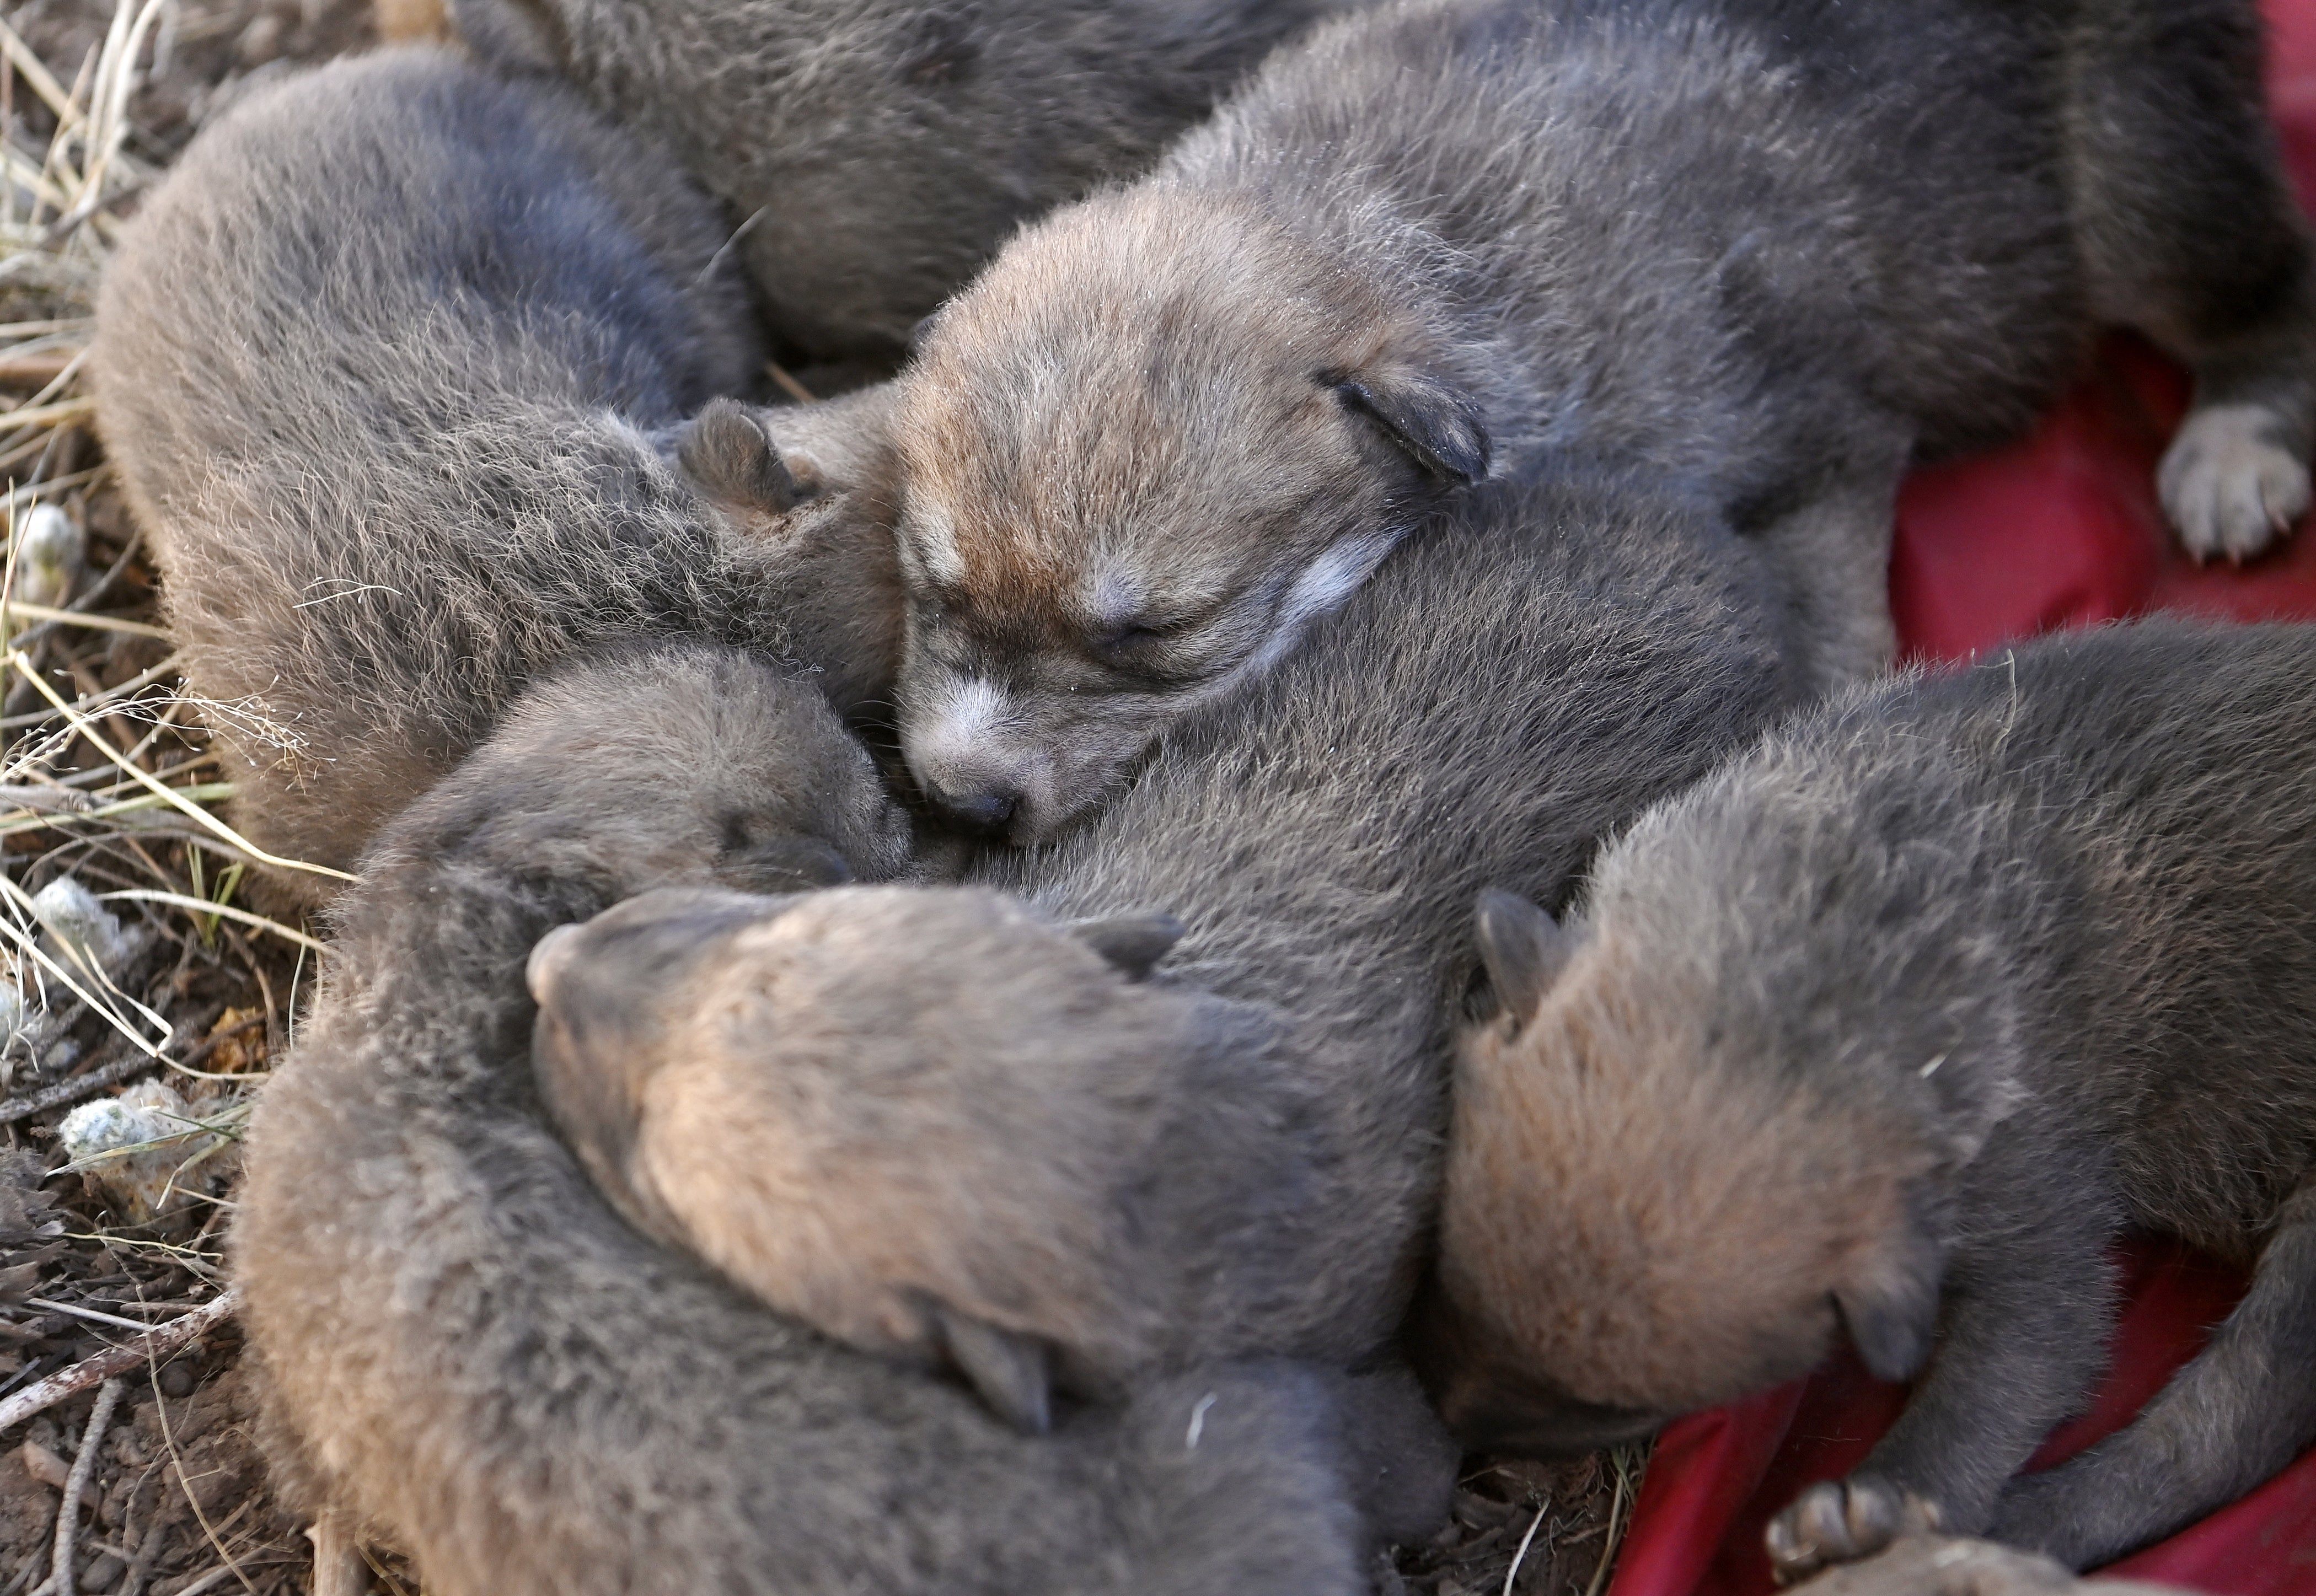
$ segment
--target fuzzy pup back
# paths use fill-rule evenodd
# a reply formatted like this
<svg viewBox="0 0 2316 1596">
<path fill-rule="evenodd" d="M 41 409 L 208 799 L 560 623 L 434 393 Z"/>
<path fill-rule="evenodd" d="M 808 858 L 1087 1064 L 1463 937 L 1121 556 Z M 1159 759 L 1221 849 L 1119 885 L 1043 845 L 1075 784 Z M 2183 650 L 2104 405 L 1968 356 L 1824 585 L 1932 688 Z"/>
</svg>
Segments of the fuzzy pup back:
<svg viewBox="0 0 2316 1596">
<path fill-rule="evenodd" d="M 889 364 L 904 352 L 915 324 L 960 286 L 1020 223 L 1104 182 L 1135 175 L 1281 39 L 1350 0 L 1010 0 L 995 6 L 946 0 L 788 0 L 741 6 L 710 0 L 450 0 L 458 31 L 497 69 L 560 74 L 620 124 L 646 130 L 728 207 L 736 254 L 747 263 L 781 341 L 806 359 Z"/>
<path fill-rule="evenodd" d="M 630 634 L 702 633 L 783 656 L 856 645 L 845 625 L 789 626 L 790 592 L 847 565 L 844 533 L 816 510 L 801 541 L 743 485 L 696 490 L 662 455 L 676 423 L 714 396 L 753 381 L 753 324 L 710 206 L 650 150 L 548 84 L 504 84 L 441 51 L 405 49 L 337 63 L 254 97 L 196 141 L 129 231 L 103 285 L 94 358 L 102 431 L 165 571 L 168 616 L 240 782 L 239 824 L 273 853 L 345 868 L 386 817 L 449 768 L 529 678 L 577 648 Z M 311 896 L 318 877 L 283 880 Z"/>
<path fill-rule="evenodd" d="M 1241 714 L 1196 723 L 1096 826 L 1047 851 L 998 858 L 987 876 L 1032 901 L 979 890 L 838 891 L 794 905 L 669 896 L 627 904 L 543 948 L 536 972 L 545 1012 L 535 1056 L 550 1103 L 608 1191 L 648 1229 L 713 1260 L 736 1281 L 858 1344 L 946 1359 L 1017 1424 L 1042 1426 L 1049 1391 L 1105 1396 L 1128 1377 L 1215 1356 L 1282 1352 L 1355 1366 L 1385 1352 L 1404 1307 L 1436 1180 L 1447 1040 L 1473 961 L 1462 927 L 1471 891 L 1496 873 L 1556 893 L 1599 835 L 1784 705 L 1795 674 L 1776 646 L 1775 586 L 1754 548 L 1694 503 L 1621 474 L 1572 471 L 1483 496 L 1471 523 L 1396 562 Z"/>
<path fill-rule="evenodd" d="M 1181 927 L 1152 915 L 1059 926 L 988 890 L 858 887 L 792 900 L 696 891 L 648 893 L 540 944 L 529 975 L 542 1008 L 532 1054 L 548 1106 L 600 1184 L 641 1228 L 699 1254 L 766 1301 L 856 1346 L 951 1364 L 1023 1430 L 1048 1428 L 1052 1382 L 1080 1396 L 1116 1401 L 1135 1380 L 1245 1347 L 1303 1235 L 1301 1201 L 1317 1184 L 1304 1128 L 1321 1116 L 1286 1069 L 1277 1024 L 1246 1006 L 1187 1003 L 1149 983 L 1150 968 Z"/>
<path fill-rule="evenodd" d="M 1430 1423 L 1412 1387 L 1274 1362 L 1206 1369 L 1143 1387 L 1121 1408 L 1073 1415 L 1040 1441 L 1003 1427 L 954 1383 L 847 1350 L 775 1314 L 623 1223 L 550 1130 L 524 1062 L 533 1015 L 523 964 L 544 933 L 655 887 L 789 892 L 800 842 L 875 880 L 904 870 L 905 829 L 862 752 L 811 690 L 730 651 L 664 644 L 583 664 L 535 687 L 468 762 L 392 822 L 335 913 L 339 933 L 325 991 L 254 1119 L 235 1255 L 266 1400 L 271 1456 L 307 1507 L 339 1512 L 414 1556 L 429 1589 L 452 1596 L 612 1596 L 643 1591 L 1189 1595 L 1221 1589 L 1281 1596 L 1362 1596 L 1370 1497 L 1392 1488 L 1375 1446 Z"/>
<path fill-rule="evenodd" d="M 1028 226 L 929 325 L 894 403 L 899 551 L 912 615 L 896 696 L 904 755 L 929 798 L 1018 844 L 1048 839 L 1116 792 L 1169 726 L 1272 669 L 1394 547 L 1493 475 L 1518 475 L 1572 450 L 1623 461 L 1693 490 L 1784 565 L 1788 649 L 1824 685 L 1881 669 L 1893 651 L 1885 571 L 1895 492 L 1910 460 L 2004 438 L 2055 395 L 2102 320 L 2137 324 L 2196 369 L 2198 399 L 2162 470 L 2163 502 L 2196 553 L 2254 554 L 2306 508 L 2316 394 L 2316 274 L 2260 103 L 2258 19 L 2249 0 L 2076 0 L 2015 6 L 1929 0 L 1895 8 L 1814 0 L 1394 0 L 1333 22 L 1285 49 L 1149 175 Z"/>
<path fill-rule="evenodd" d="M 1598 863 L 1580 910 L 1564 926 L 1503 893 L 1483 902 L 1482 935 L 1504 1013 L 1463 1039 L 1435 1304 L 1422 1334 L 1448 1414 L 1473 1441 L 1545 1450 L 1591 1445 L 1800 1373 L 1844 1336 L 1884 1379 L 1922 1378 L 1904 1417 L 1848 1481 L 1813 1488 L 1773 1527 L 1772 1549 L 1789 1574 L 1871 1550 L 1907 1526 L 1995 1532 L 2080 1565 L 2114 1556 L 2242 1493 L 2316 1434 L 2316 628 L 2211 629 L 2154 622 L 2044 640 L 1947 676 L 1909 676 L 1829 705 L 1636 823 Z M 2124 1226 L 2159 1229 L 2260 1265 L 2246 1304 L 2133 1428 L 2050 1475 L 2010 1478 L 2095 1379 L 2110 1312 L 2107 1246 Z"/>
</svg>

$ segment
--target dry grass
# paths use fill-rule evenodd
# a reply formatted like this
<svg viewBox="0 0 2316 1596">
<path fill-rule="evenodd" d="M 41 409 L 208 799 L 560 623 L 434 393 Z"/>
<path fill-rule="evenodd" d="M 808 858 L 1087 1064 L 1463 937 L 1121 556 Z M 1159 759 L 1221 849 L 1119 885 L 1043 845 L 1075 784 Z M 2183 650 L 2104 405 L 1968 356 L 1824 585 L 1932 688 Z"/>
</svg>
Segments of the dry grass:
<svg viewBox="0 0 2316 1596">
<path fill-rule="evenodd" d="M 306 1591 L 312 1556 L 300 1526 L 276 1510 L 253 1440 L 218 1237 L 232 1206 L 236 1138 L 269 1061 L 289 1044 L 320 952 L 307 927 L 272 920 L 239 900 L 253 851 L 218 816 L 232 790 L 210 759 L 205 725 L 247 711 L 189 698 L 156 609 L 155 569 L 102 458 L 82 372 L 96 283 L 121 220 L 197 127 L 250 81 L 365 41 L 366 6 L 346 0 L 29 0 L 0 31 L 0 519 L 8 536 L 0 583 L 0 1008 L 19 993 L 21 1021 L 0 1020 L 0 1596 L 25 1596 L 50 1579 L 65 1487 L 76 1476 L 88 1486 L 71 1533 L 77 1589 L 146 1596 Z M 1562 1466 L 1479 1464 L 1459 1491 L 1454 1521 L 1428 1546 L 1401 1548 L 1377 1576 L 1381 1589 L 1436 1596 L 1601 1596 L 1638 1476 L 1637 1453 Z M 74 1163 L 58 1134 L 74 1106 L 156 1081 L 179 1094 L 148 1139 L 131 1148 L 163 1201 L 150 1216 L 109 1172 L 125 1158 Z M 120 921 L 133 948 L 94 958 L 42 925 L 33 902 L 59 878 L 77 882 Z M 128 1326 L 183 1320 L 183 1331 L 156 1350 Z M 407 1570 L 373 1564 L 375 1591 L 414 1590 Z"/>
<path fill-rule="evenodd" d="M 188 698 L 155 609 L 154 571 L 94 439 L 84 368 L 95 286 L 122 217 L 232 75 L 148 85 L 156 57 L 187 62 L 200 37 L 242 37 L 264 18 L 177 0 L 81 1 L 12 8 L 0 38 L 0 493 L 7 545 L 0 588 L 0 1596 L 42 1589 L 64 1546 L 76 1589 L 174 1596 L 198 1590 L 303 1590 L 309 1556 L 301 1536 L 273 1507 L 250 1432 L 218 1234 L 230 1210 L 238 1131 L 269 1060 L 289 1043 L 320 948 L 302 925 L 281 925 L 239 900 L 251 852 L 217 813 L 232 792 L 211 761 L 204 723 L 236 711 Z M 75 1105 L 165 1081 L 174 1092 L 133 1144 L 75 1162 L 58 1132 Z M 77 882 L 122 929 L 119 940 L 77 933 L 49 907 L 59 881 Z M 57 1536 L 67 1468 L 86 1488 L 64 1538 Z M 101 1390 L 90 1374 L 112 1374 L 116 1405 L 85 1447 Z M 147 1340 L 129 1326 L 183 1320 L 187 1331 Z M 144 1190 L 117 1177 L 133 1163 Z"/>
</svg>

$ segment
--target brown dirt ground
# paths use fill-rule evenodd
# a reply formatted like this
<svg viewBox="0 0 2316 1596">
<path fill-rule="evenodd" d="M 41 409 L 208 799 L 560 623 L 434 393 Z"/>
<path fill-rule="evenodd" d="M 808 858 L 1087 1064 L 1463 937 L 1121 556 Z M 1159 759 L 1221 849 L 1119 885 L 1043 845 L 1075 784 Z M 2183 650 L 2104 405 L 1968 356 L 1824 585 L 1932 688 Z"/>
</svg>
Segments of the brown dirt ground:
<svg viewBox="0 0 2316 1596">
<path fill-rule="evenodd" d="M 120 1327 L 36 1305 L 33 1300 L 132 1319 L 164 1319 L 211 1299 L 222 1285 L 219 1229 L 228 1210 L 232 1154 L 210 1160 L 205 1195 L 154 1221 L 133 1225 L 102 1192 L 76 1177 L 46 1178 L 62 1160 L 55 1128 L 70 1107 L 132 1077 L 138 1051 L 86 1010 L 0 1083 L 0 1397 L 123 1341 Z M 277 1506 L 268 1487 L 239 1364 L 240 1333 L 230 1319 L 156 1368 L 131 1373 L 103 1437 L 80 1521 L 77 1591 L 140 1596 L 240 1590 L 259 1596 L 307 1591 L 312 1571 L 302 1524 Z M 1601 1457 L 1563 1465 L 1473 1460 L 1448 1527 L 1428 1545 L 1399 1548 L 1376 1569 L 1383 1596 L 1599 1596 L 1611 1568 L 1614 1532 L 1638 1482 L 1639 1462 Z M 361 0 L 180 0 L 156 38 L 157 67 L 131 102 L 130 155 L 159 168 L 213 115 L 254 83 L 372 40 L 370 13 Z M 286 943 L 138 905 L 147 945 L 118 982 L 166 1017 L 215 1074 L 258 1073 L 289 1042 L 302 972 Z M 178 825 L 155 822 L 129 829 L 58 825 L 0 835 L 7 876 L 31 893 L 67 871 L 99 891 L 164 881 L 212 897 L 223 861 Z M 47 1578 L 62 1487 L 97 1398 L 89 1389 L 0 1435 L 0 1596 L 18 1596 Z M 101 614 L 150 621 L 156 579 L 117 493 L 102 476 L 56 501 L 87 531 L 87 572 L 76 599 Z M 92 695 L 148 670 L 169 653 L 163 640 L 44 626 L 14 639 L 67 694 Z M 109 0 L 26 0 L 4 17 L 67 88 L 100 45 L 113 11 Z M 11 462 L 12 480 L 57 480 L 101 463 L 85 422 L 58 427 L 29 464 Z M 44 149 L 54 120 L 15 74 L 0 70 L 0 118 L 18 151 Z M 139 762 L 155 770 L 194 771 L 207 736 L 188 718 L 157 735 Z M 0 323 L 85 313 L 29 283 L 0 284 Z M 192 1083 L 187 1097 L 204 1116 L 245 1104 L 247 1090 L 229 1081 Z M 58 780 L 100 764 L 93 749 L 73 744 L 48 767 Z M 417 1588 L 406 1568 L 381 1558 L 373 1588 L 397 1595 Z M 29 685 L 12 677 L 0 714 L 22 717 L 40 705 Z M 0 363 L 0 405 L 23 403 L 42 380 L 12 378 Z M 107 727 L 133 743 L 150 727 L 112 717 Z"/>
</svg>

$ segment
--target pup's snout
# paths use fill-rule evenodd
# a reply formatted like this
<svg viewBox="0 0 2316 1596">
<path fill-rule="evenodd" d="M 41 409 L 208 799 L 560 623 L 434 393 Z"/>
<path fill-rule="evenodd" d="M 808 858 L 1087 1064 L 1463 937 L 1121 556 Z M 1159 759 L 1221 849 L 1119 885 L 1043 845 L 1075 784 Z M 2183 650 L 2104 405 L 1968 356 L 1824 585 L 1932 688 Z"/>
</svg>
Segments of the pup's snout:
<svg viewBox="0 0 2316 1596">
<path fill-rule="evenodd" d="M 1665 1414 L 1580 1400 L 1538 1374 L 1521 1353 L 1453 1304 L 1435 1279 L 1426 1282 L 1403 1326 L 1401 1348 L 1449 1429 L 1468 1451 L 1504 1453 L 1546 1459 L 1571 1458 L 1647 1436 L 1663 1424 Z"/>
<path fill-rule="evenodd" d="M 993 785 L 972 791 L 956 792 L 940 787 L 927 793 L 937 810 L 949 821 L 965 829 L 990 835 L 1002 835 L 1011 825 L 1022 802 L 1021 793 L 1007 787 Z"/>
</svg>

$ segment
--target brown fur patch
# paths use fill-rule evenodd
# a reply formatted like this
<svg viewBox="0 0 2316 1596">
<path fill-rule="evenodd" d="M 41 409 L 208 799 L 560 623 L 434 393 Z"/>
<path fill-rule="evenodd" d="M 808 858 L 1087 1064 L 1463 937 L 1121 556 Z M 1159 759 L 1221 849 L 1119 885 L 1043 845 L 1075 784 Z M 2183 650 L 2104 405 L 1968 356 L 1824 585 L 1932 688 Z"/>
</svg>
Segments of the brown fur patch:
<svg viewBox="0 0 2316 1596">
<path fill-rule="evenodd" d="M 1535 1368 L 1582 1400 L 1669 1414 L 1724 1400 L 1807 1368 L 1823 1352 L 1838 1326 L 1831 1297 L 1904 1214 L 1902 1184 L 1923 1162 L 1909 1139 L 1839 1103 L 1775 1088 L 1766 1072 L 1740 1075 L 1703 1068 L 1701 970 L 1646 964 L 1637 948 L 1610 935 L 1588 944 L 1524 1026 L 1501 1020 L 1467 1034 L 1461 1047 L 1443 1219 L 1441 1278 L 1456 1308 L 1485 1328 L 1509 1360 Z"/>
</svg>

